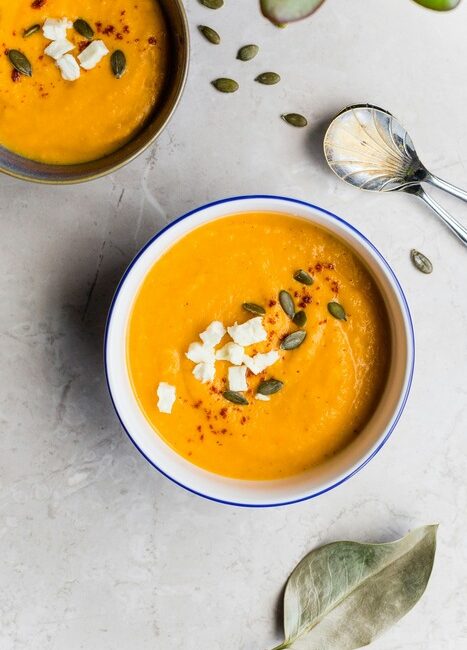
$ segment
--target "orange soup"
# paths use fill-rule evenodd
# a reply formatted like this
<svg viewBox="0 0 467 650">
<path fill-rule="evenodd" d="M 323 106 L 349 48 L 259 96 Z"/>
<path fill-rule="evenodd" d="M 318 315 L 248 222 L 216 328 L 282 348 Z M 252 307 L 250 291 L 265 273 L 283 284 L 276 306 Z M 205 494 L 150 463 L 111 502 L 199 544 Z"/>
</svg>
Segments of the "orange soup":
<svg viewBox="0 0 467 650">
<path fill-rule="evenodd" d="M 280 213 L 259 212 L 229 216 L 199 227 L 181 239 L 158 260 L 147 275 L 134 302 L 128 329 L 127 358 L 133 389 L 142 410 L 156 433 L 184 458 L 205 469 L 227 477 L 256 480 L 281 478 L 303 472 L 326 461 L 351 443 L 370 419 L 385 385 L 390 352 L 389 326 L 383 299 L 364 264 L 340 239 L 307 221 Z M 160 411 L 157 392 L 161 382 L 169 386 L 175 400 L 170 413 Z M 222 323 L 228 331 L 205 342 L 215 329 L 212 322 Z M 213 344 L 215 357 L 229 356 L 229 360 L 216 359 L 213 373 L 209 378 Z M 244 355 L 244 361 L 229 354 L 236 351 Z M 204 365 L 196 362 L 199 356 L 208 360 Z"/>
<path fill-rule="evenodd" d="M 167 73 L 169 53 L 167 27 L 157 0 L 98 0 L 0 0 L 0 142 L 4 147 L 33 160 L 47 163 L 68 164 L 93 160 L 115 151 L 133 137 L 153 111 L 162 93 Z M 46 19 L 65 19 L 69 21 L 65 36 L 73 48 L 66 52 L 67 64 L 78 71 L 79 79 L 65 80 L 58 65 L 59 60 L 45 53 L 52 40 L 45 37 L 43 29 Z M 78 58 L 96 40 L 108 51 L 98 62 L 91 61 L 92 69 L 83 68 Z M 14 66 L 9 54 L 13 51 L 25 56 L 31 67 L 31 76 L 20 72 Z M 117 78 L 111 64 L 112 56 L 117 50 L 124 54 L 125 71 Z M 79 19 L 84 20 L 94 33 L 84 36 L 72 25 Z"/>
</svg>

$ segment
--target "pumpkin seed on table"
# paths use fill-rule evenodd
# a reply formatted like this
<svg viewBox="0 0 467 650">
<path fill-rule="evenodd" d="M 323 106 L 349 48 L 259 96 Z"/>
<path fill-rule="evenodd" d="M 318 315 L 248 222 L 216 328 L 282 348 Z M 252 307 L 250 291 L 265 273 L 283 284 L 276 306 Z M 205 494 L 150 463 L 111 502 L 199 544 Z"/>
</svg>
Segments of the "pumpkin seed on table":
<svg viewBox="0 0 467 650">
<path fill-rule="evenodd" d="M 204 25 L 198 25 L 198 29 L 203 36 L 208 41 L 212 44 L 216 45 L 220 44 L 221 39 L 218 33 L 213 29 L 208 26 Z"/>
<path fill-rule="evenodd" d="M 431 262 L 425 255 L 418 251 L 412 248 L 411 254 L 411 258 L 414 265 L 418 270 L 425 274 L 430 274 L 433 270 L 433 266 Z"/>
<path fill-rule="evenodd" d="M 32 67 L 30 62 L 24 54 L 18 50 L 12 49 L 8 53 L 9 60 L 17 71 L 26 76 L 31 77 L 32 75 Z"/>
<path fill-rule="evenodd" d="M 280 75 L 274 72 L 265 72 L 258 75 L 255 79 L 255 81 L 261 84 L 266 85 L 274 85 L 280 82 L 281 78 Z"/>
<path fill-rule="evenodd" d="M 301 310 L 296 313 L 292 319 L 294 323 L 295 324 L 299 327 L 303 327 L 306 325 L 307 321 L 307 317 L 305 311 Z"/>
<path fill-rule="evenodd" d="M 292 350 L 298 348 L 304 341 L 307 335 L 306 331 L 302 330 L 298 330 L 292 333 L 284 338 L 281 343 L 280 348 L 284 350 Z"/>
<path fill-rule="evenodd" d="M 122 77 L 126 70 L 126 58 L 124 53 L 120 50 L 117 50 L 112 53 L 110 61 L 113 74 L 118 80 Z"/>
<path fill-rule="evenodd" d="M 241 393 L 233 391 L 225 391 L 223 394 L 224 399 L 228 400 L 232 403 L 239 405 L 248 405 L 249 403 L 248 401 Z"/>
<path fill-rule="evenodd" d="M 236 92 L 239 88 L 239 84 L 234 80 L 227 78 L 219 78 L 211 82 L 214 87 L 220 92 L 225 93 L 232 93 Z"/>
<path fill-rule="evenodd" d="M 345 321 L 347 320 L 346 313 L 342 305 L 336 302 L 331 302 L 327 305 L 329 313 L 335 318 L 339 320 L 343 320 Z"/>
<path fill-rule="evenodd" d="M 258 315 L 262 316 L 266 314 L 266 310 L 261 306 L 257 304 L 253 303 L 243 303 L 242 307 L 245 311 Z"/>
<path fill-rule="evenodd" d="M 38 32 L 41 28 L 40 24 L 35 24 L 24 30 L 23 35 L 24 39 Z"/>
<path fill-rule="evenodd" d="M 256 57 L 259 51 L 259 47 L 254 44 L 250 44 L 244 46 L 239 49 L 237 55 L 237 59 L 244 62 L 249 61 Z"/>
<path fill-rule="evenodd" d="M 210 9 L 220 9 L 224 4 L 224 0 L 199 0 L 200 4 Z"/>
<path fill-rule="evenodd" d="M 295 280 L 299 282 L 308 286 L 312 285 L 314 281 L 313 277 L 306 271 L 302 269 L 300 269 L 295 272 L 293 276 Z"/>
<path fill-rule="evenodd" d="M 273 378 L 268 380 L 262 381 L 259 385 L 257 389 L 257 394 L 263 395 L 267 396 L 272 395 L 280 391 L 283 387 L 283 382 L 279 380 Z"/>
<path fill-rule="evenodd" d="M 282 289 L 279 293 L 279 301 L 282 308 L 285 313 L 286 313 L 292 320 L 295 314 L 295 306 L 294 301 L 290 293 Z"/>
<path fill-rule="evenodd" d="M 90 26 L 88 22 L 83 19 L 79 18 L 73 24 L 73 29 L 81 35 L 88 40 L 92 39 L 94 35 L 94 29 Z"/>
<path fill-rule="evenodd" d="M 308 125 L 308 121 L 304 116 L 297 113 L 291 113 L 287 114 L 282 114 L 280 118 L 292 126 L 300 128 L 306 127 Z"/>
</svg>

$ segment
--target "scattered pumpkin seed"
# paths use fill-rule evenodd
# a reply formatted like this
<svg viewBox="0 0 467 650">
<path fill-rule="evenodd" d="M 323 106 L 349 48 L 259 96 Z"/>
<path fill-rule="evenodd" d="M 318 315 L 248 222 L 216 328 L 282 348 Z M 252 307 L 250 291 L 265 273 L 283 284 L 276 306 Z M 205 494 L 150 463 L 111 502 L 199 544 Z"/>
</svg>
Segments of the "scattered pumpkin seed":
<svg viewBox="0 0 467 650">
<path fill-rule="evenodd" d="M 18 50 L 12 49 L 8 53 L 9 60 L 17 71 L 26 76 L 31 77 L 32 75 L 32 67 L 30 62 L 24 54 Z"/>
<path fill-rule="evenodd" d="M 301 128 L 308 126 L 308 121 L 304 116 L 297 113 L 289 113 L 287 114 L 282 114 L 281 117 L 284 121 L 293 126 Z"/>
<path fill-rule="evenodd" d="M 226 391 L 222 394 L 224 398 L 232 403 L 240 405 L 248 405 L 249 403 L 248 401 L 241 393 L 233 391 Z"/>
<path fill-rule="evenodd" d="M 24 39 L 38 32 L 41 28 L 40 24 L 35 24 L 24 30 L 23 35 Z"/>
<path fill-rule="evenodd" d="M 211 83 L 219 92 L 228 93 L 232 93 L 236 92 L 239 88 L 239 84 L 234 80 L 227 78 L 218 78 Z"/>
<path fill-rule="evenodd" d="M 284 350 L 292 350 L 298 348 L 304 341 L 307 335 L 306 330 L 298 330 L 288 335 L 288 336 L 283 339 L 281 343 L 280 348 Z"/>
<path fill-rule="evenodd" d="M 305 326 L 307 321 L 307 317 L 305 311 L 301 310 L 296 313 L 292 319 L 294 323 L 295 324 L 299 327 L 303 327 Z"/>
<path fill-rule="evenodd" d="M 418 251 L 412 248 L 411 254 L 411 258 L 414 265 L 417 269 L 423 273 L 428 274 L 432 273 L 433 269 L 433 266 L 431 262 L 425 255 Z"/>
<path fill-rule="evenodd" d="M 278 83 L 281 79 L 280 75 L 274 72 L 264 72 L 256 77 L 255 81 L 264 85 L 274 85 Z"/>
<path fill-rule="evenodd" d="M 224 0 L 199 0 L 200 3 L 204 6 L 210 9 L 217 9 L 221 8 L 224 4 Z"/>
<path fill-rule="evenodd" d="M 286 313 L 292 320 L 295 314 L 295 306 L 294 301 L 290 293 L 282 289 L 279 293 L 279 301 L 282 308 L 285 313 Z"/>
<path fill-rule="evenodd" d="M 243 303 L 242 307 L 245 311 L 258 315 L 262 316 L 266 314 L 266 310 L 261 306 L 257 304 L 253 303 Z"/>
<path fill-rule="evenodd" d="M 110 59 L 112 71 L 114 75 L 117 79 L 121 78 L 125 72 L 126 68 L 126 58 L 124 53 L 120 50 L 115 50 L 112 54 Z"/>
<path fill-rule="evenodd" d="M 313 277 L 306 271 L 302 269 L 300 269 L 295 272 L 293 276 L 295 280 L 299 282 L 308 286 L 312 285 L 314 281 Z"/>
<path fill-rule="evenodd" d="M 339 320 L 347 320 L 346 313 L 342 305 L 336 302 L 331 302 L 327 305 L 329 313 L 335 318 Z"/>
<path fill-rule="evenodd" d="M 268 380 L 262 381 L 259 385 L 257 389 L 257 394 L 264 395 L 268 396 L 276 393 L 280 391 L 283 387 L 283 382 L 279 380 L 273 378 Z"/>
<path fill-rule="evenodd" d="M 212 44 L 216 45 L 220 44 L 221 39 L 218 33 L 213 29 L 208 26 L 204 25 L 199 25 L 198 28 L 200 32 L 205 38 L 207 40 Z"/>
<path fill-rule="evenodd" d="M 259 47 L 254 44 L 250 44 L 244 46 L 239 49 L 237 55 L 237 59 L 244 62 L 249 61 L 256 57 L 259 51 Z"/>
<path fill-rule="evenodd" d="M 94 29 L 90 26 L 88 22 L 81 18 L 75 20 L 73 24 L 74 30 L 88 40 L 92 39 L 94 35 Z"/>
</svg>

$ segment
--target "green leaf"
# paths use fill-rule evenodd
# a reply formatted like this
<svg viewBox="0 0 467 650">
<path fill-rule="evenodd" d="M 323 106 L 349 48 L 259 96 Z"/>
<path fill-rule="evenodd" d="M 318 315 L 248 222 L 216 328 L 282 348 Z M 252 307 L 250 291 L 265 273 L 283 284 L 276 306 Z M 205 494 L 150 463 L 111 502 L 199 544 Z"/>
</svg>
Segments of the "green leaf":
<svg viewBox="0 0 467 650">
<path fill-rule="evenodd" d="M 312 14 L 325 0 L 261 0 L 261 8 L 264 15 L 275 24 L 282 24 L 302 19 Z"/>
<path fill-rule="evenodd" d="M 353 650 L 369 644 L 385 630 L 402 618 L 418 601 L 424 592 L 431 573 L 435 555 L 437 526 L 432 525 L 416 529 L 403 538 L 393 543 L 375 544 L 364 544 L 347 541 L 332 543 L 309 553 L 297 566 L 288 580 L 284 597 L 284 615 L 285 641 L 274 650 L 287 648 L 305 650 Z"/>
<path fill-rule="evenodd" d="M 423 6 L 434 10 L 441 11 L 447 11 L 456 8 L 460 4 L 460 0 L 416 0 L 414 1 Z"/>
</svg>

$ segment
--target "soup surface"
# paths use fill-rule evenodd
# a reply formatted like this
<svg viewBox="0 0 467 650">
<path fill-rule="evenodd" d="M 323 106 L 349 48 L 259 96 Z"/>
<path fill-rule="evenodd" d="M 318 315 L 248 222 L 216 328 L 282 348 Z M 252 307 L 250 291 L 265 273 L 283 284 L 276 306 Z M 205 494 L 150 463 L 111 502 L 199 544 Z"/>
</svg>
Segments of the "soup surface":
<svg viewBox="0 0 467 650">
<path fill-rule="evenodd" d="M 185 236 L 158 260 L 147 275 L 136 297 L 128 328 L 127 355 L 130 377 L 139 405 L 156 432 L 183 457 L 211 472 L 240 479 L 276 479 L 300 473 L 324 462 L 349 444 L 367 423 L 385 386 L 390 350 L 390 338 L 386 311 L 380 294 L 366 268 L 344 243 L 310 222 L 284 214 L 263 212 L 232 215 L 202 226 Z M 217 360 L 215 380 L 204 385 L 193 376 L 194 363 L 184 356 L 189 346 L 214 319 L 226 325 L 244 322 L 255 316 L 241 308 L 246 301 L 264 306 L 266 313 L 262 320 L 268 339 L 245 349 L 249 355 L 279 349 L 280 359 L 257 376 L 248 371 L 248 390 L 242 393 L 249 405 L 234 404 L 225 399 L 229 362 Z M 307 323 L 300 329 L 280 307 L 278 293 L 287 290 L 294 299 L 296 309 L 306 311 Z M 160 381 L 176 387 L 176 398 L 171 415 L 159 412 L 156 391 Z M 282 381 L 284 386 L 267 401 L 260 401 L 254 396 L 260 382 L 273 378 Z M 308 332 L 304 342 L 294 350 L 280 350 L 284 337 L 298 329 Z M 338 320 L 327 311 L 329 302 L 342 304 L 347 320 Z M 304 269 L 315 279 L 311 287 L 294 280 L 296 269 Z M 230 341 L 227 333 L 218 347 Z"/>
<path fill-rule="evenodd" d="M 94 160 L 114 151 L 127 142 L 142 126 L 154 108 L 163 90 L 168 66 L 168 34 L 163 14 L 156 0 L 38 0 L 0 0 L 0 142 L 4 147 L 33 160 L 47 163 L 68 164 Z M 49 42 L 40 30 L 25 39 L 23 32 L 35 23 L 42 26 L 47 18 L 61 19 L 66 17 L 72 22 L 79 18 L 85 19 L 94 31 L 94 39 L 102 40 L 110 52 L 91 70 L 80 69 L 81 77 L 75 81 L 64 81 L 54 59 L 43 53 Z M 16 73 L 8 57 L 8 50 L 18 50 L 26 55 L 32 66 L 32 77 Z M 124 53 L 127 63 L 126 71 L 119 80 L 113 75 L 110 62 L 112 53 L 118 48 Z M 76 46 L 70 53 L 75 58 L 89 42 L 71 27 L 67 32 L 67 39 Z"/>
</svg>

